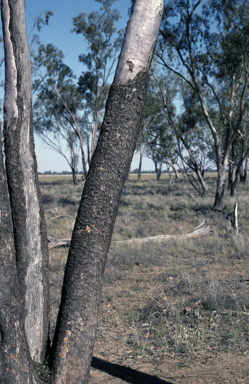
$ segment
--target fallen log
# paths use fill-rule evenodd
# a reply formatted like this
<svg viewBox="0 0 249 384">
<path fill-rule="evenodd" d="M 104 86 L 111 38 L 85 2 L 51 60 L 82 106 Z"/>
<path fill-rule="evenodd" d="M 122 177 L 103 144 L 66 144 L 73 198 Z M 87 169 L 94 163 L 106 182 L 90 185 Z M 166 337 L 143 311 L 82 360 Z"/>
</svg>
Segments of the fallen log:
<svg viewBox="0 0 249 384">
<path fill-rule="evenodd" d="M 210 226 L 210 225 L 208 220 L 204 220 L 193 232 L 187 234 L 179 235 L 164 235 L 154 236 L 142 238 L 135 238 L 124 240 L 117 241 L 113 241 L 113 243 L 124 243 L 139 242 L 139 243 L 151 241 L 160 241 L 167 240 L 175 238 L 176 239 L 185 238 L 198 237 L 206 234 L 211 231 Z M 49 241 L 48 248 L 50 249 L 58 247 L 62 247 L 69 246 L 70 244 L 71 239 L 54 239 L 53 237 L 49 236 L 48 237 L 48 243 Z"/>
<path fill-rule="evenodd" d="M 141 238 L 134 238 L 125 240 L 115 241 L 113 242 L 116 243 L 122 243 L 137 242 L 158 241 L 167 240 L 175 238 L 176 239 L 184 238 L 197 237 L 201 236 L 206 234 L 211 230 L 210 225 L 208 220 L 204 220 L 193 232 L 187 234 L 177 235 L 161 235 L 149 237 Z"/>
</svg>

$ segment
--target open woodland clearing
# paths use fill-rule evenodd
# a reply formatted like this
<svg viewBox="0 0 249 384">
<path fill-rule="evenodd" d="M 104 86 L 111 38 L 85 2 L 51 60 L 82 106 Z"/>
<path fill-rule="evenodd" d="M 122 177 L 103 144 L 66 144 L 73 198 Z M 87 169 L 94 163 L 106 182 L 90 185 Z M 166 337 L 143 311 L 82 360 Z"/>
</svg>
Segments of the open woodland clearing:
<svg viewBox="0 0 249 384">
<path fill-rule="evenodd" d="M 226 220 L 223 214 L 211 210 L 214 198 L 214 186 L 216 179 L 211 175 L 207 179 L 209 190 L 205 198 L 199 197 L 187 181 L 182 176 L 174 181 L 170 191 L 168 187 L 168 176 L 164 174 L 161 182 L 155 182 L 151 176 L 143 175 L 142 182 L 136 183 L 132 176 L 124 187 L 106 267 L 98 329 L 94 352 L 90 383 L 189 383 L 248 383 L 249 311 L 249 272 L 248 259 L 249 255 L 248 222 L 249 207 L 248 194 L 248 183 L 238 185 L 237 195 L 233 198 L 225 195 L 226 212 L 232 211 L 234 203 L 238 202 L 238 219 L 240 235 L 236 236 L 226 231 Z M 40 175 L 40 180 L 46 215 L 48 234 L 56 238 L 67 238 L 71 236 L 82 188 L 74 186 L 70 178 L 61 176 L 49 177 Z M 50 249 L 51 315 L 51 334 L 54 329 L 60 297 L 60 292 L 68 249 L 64 248 Z M 168 234 L 178 235 L 191 232 L 205 219 L 210 220 L 211 230 L 207 235 L 197 238 L 177 239 L 161 242 L 148 242 L 144 244 L 128 243 L 114 243 L 121 240 Z"/>
</svg>

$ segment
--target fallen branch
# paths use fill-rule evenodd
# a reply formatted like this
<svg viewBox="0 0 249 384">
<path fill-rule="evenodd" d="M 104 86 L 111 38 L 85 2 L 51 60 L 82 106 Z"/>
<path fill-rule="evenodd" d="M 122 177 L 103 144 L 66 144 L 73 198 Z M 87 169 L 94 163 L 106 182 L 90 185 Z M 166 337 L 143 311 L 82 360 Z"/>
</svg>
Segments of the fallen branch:
<svg viewBox="0 0 249 384">
<path fill-rule="evenodd" d="M 150 237 L 140 238 L 134 238 L 126 240 L 116 241 L 113 242 L 116 243 L 120 243 L 139 242 L 156 241 L 160 241 L 164 240 L 186 238 L 194 237 L 198 237 L 206 234 L 210 231 L 210 227 L 209 222 L 205 220 L 192 232 L 188 234 L 178 235 L 162 235 Z"/>
<path fill-rule="evenodd" d="M 162 235 L 150 237 L 140 238 L 134 238 L 126 240 L 116 241 L 112 241 L 115 243 L 123 243 L 138 242 L 157 241 L 168 240 L 173 238 L 178 239 L 183 238 L 198 237 L 206 234 L 210 231 L 210 227 L 209 222 L 205 220 L 192 232 L 188 234 L 178 235 Z M 55 239 L 51 236 L 48 236 L 48 243 L 49 241 L 48 247 L 49 249 L 68 246 L 70 245 L 71 239 Z"/>
<path fill-rule="evenodd" d="M 48 211 L 50 210 L 45 210 L 45 212 L 47 212 L 53 215 L 57 215 L 51 218 L 52 220 L 55 219 L 62 217 L 65 217 L 76 218 L 76 215 L 73 216 L 71 215 L 62 214 L 58 212 Z"/>
</svg>

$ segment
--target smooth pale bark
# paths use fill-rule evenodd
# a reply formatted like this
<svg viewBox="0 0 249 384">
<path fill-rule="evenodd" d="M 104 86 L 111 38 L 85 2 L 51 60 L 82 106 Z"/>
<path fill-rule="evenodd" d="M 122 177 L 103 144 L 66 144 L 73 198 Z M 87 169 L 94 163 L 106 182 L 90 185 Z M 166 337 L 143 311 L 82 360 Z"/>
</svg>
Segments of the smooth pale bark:
<svg viewBox="0 0 249 384">
<path fill-rule="evenodd" d="M 155 160 L 154 162 L 156 175 L 156 181 L 160 181 L 161 173 L 162 164 L 161 162 L 158 167 L 158 164 Z"/>
<path fill-rule="evenodd" d="M 229 164 L 229 170 L 228 179 L 229 177 L 228 184 L 228 188 L 230 191 L 230 196 L 233 197 L 234 197 L 236 193 L 236 189 L 239 176 L 241 166 L 241 162 L 237 163 L 239 164 Z"/>
<path fill-rule="evenodd" d="M 242 164 L 240 171 L 240 182 L 241 182 L 245 183 L 247 176 L 248 159 L 248 155 L 246 155 L 245 159 Z"/>
<path fill-rule="evenodd" d="M 171 166 L 175 174 L 175 178 L 179 178 L 179 174 L 176 167 L 173 162 L 170 162 L 164 161 L 166 165 L 167 164 L 170 168 Z"/>
<path fill-rule="evenodd" d="M 213 209 L 223 210 L 223 202 L 225 187 L 225 182 L 227 165 L 228 159 L 227 160 L 225 166 L 221 166 L 221 164 L 218 168 L 218 174 L 216 191 L 215 200 Z"/>
<path fill-rule="evenodd" d="M 163 0 L 137 0 L 134 5 L 132 14 L 129 21 L 113 85 L 111 87 L 106 107 L 106 111 L 99 138 L 87 177 L 74 229 L 65 272 L 60 309 L 54 338 L 53 383 L 68 384 L 84 383 L 88 382 L 97 322 L 105 264 L 110 244 L 114 224 L 122 191 L 132 159 L 141 124 L 147 86 L 149 69 L 155 46 L 163 9 Z"/>
<path fill-rule="evenodd" d="M 34 150 L 31 80 L 30 60 L 25 17 L 25 0 L 3 0 L 1 9 L 2 18 L 5 58 L 5 88 L 4 111 L 4 133 L 7 179 L 9 188 L 14 235 L 20 295 L 20 300 L 23 307 L 21 322 L 24 321 L 26 338 L 32 358 L 38 362 L 44 359 L 47 345 L 49 318 L 49 290 L 48 267 L 48 253 L 46 229 L 38 181 L 36 160 Z"/>
<path fill-rule="evenodd" d="M 202 190 L 202 192 L 201 196 L 203 196 L 204 197 L 208 190 L 208 188 L 204 179 L 202 176 L 202 175 L 198 167 L 196 168 L 196 172 L 198 179 L 198 180 L 201 186 Z"/>
</svg>

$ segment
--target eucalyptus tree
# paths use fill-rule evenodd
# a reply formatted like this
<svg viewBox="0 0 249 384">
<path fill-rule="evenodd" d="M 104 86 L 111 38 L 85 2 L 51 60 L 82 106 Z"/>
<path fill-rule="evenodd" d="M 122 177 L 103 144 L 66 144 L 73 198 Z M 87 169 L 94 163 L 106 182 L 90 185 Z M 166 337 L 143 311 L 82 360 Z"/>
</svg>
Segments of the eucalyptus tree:
<svg viewBox="0 0 249 384">
<path fill-rule="evenodd" d="M 34 110 L 34 121 L 35 131 L 39 136 L 49 147 L 62 155 L 66 160 L 72 171 L 74 183 L 78 159 L 77 149 L 80 148 L 83 173 L 86 177 L 87 171 L 87 162 L 85 152 L 86 137 L 87 133 L 86 119 L 87 109 L 75 82 L 75 76 L 70 68 L 63 62 L 64 56 L 63 52 L 51 44 L 44 45 L 40 44 L 37 53 L 33 57 L 33 63 L 35 79 L 33 82 L 33 91 L 35 95 Z"/>
<path fill-rule="evenodd" d="M 197 94 L 201 105 L 202 111 L 212 135 L 218 174 L 214 208 L 222 209 L 225 184 L 225 177 L 227 169 L 230 150 L 233 142 L 237 136 L 244 118 L 247 107 L 247 98 L 249 77 L 248 70 L 248 46 L 249 40 L 248 27 L 248 1 L 232 0 L 218 1 L 214 0 L 206 1 L 198 0 L 194 3 L 187 0 L 178 0 L 173 3 L 166 0 L 164 14 L 160 32 L 159 48 L 157 52 L 158 61 L 166 68 L 170 70 L 186 82 Z M 219 115 L 219 119 L 213 120 L 208 105 L 212 97 L 214 107 Z M 221 132 L 225 132 L 225 141 L 223 142 Z M 218 125 L 214 124 L 218 121 Z"/>
<path fill-rule="evenodd" d="M 56 329 L 50 356 L 52 372 L 52 383 L 75 384 L 88 382 L 101 295 L 101 290 L 106 260 L 122 190 L 132 159 L 141 124 L 146 94 L 149 69 L 155 46 L 163 10 L 163 0 L 137 0 L 134 5 L 125 36 L 114 80 L 109 93 L 104 120 L 84 188 L 74 228 L 66 266 Z M 43 280 L 48 278 L 48 274 L 40 275 L 47 270 L 39 249 L 40 238 L 46 238 L 42 207 L 39 203 L 38 180 L 33 146 L 31 82 L 30 65 L 25 20 L 25 0 L 2 0 L 1 6 L 4 34 L 6 72 L 5 103 L 5 145 L 8 191 L 2 155 L 0 150 L 0 196 L 1 210 L 0 233 L 0 284 L 1 288 L 0 301 L 0 326 L 1 332 L 0 355 L 0 376 L 2 384 L 38 384 L 46 382 L 38 377 L 31 359 L 37 356 L 31 352 L 35 335 L 29 340 L 30 330 L 25 325 L 25 318 L 29 312 L 27 304 L 32 303 L 32 312 L 39 321 L 39 332 L 44 331 L 41 321 L 44 317 L 42 310 L 36 311 L 38 303 L 44 304 L 48 291 Z M 29 268 L 28 256 L 30 251 L 26 245 L 26 241 L 35 226 L 33 242 L 27 243 L 34 253 L 32 257 L 34 269 Z M 38 279 L 38 283 L 33 285 L 29 282 Z M 20 256 L 24 249 L 25 258 Z M 13 230 L 11 223 L 11 212 L 13 220 Z M 42 250 L 47 248 L 45 241 Z M 37 340 L 36 348 L 41 342 Z M 31 220 L 28 216 L 32 212 Z"/>
<path fill-rule="evenodd" d="M 163 106 L 164 117 L 165 121 L 165 129 L 172 132 L 174 136 L 174 148 L 175 158 L 173 162 L 169 163 L 173 168 L 175 162 L 181 170 L 183 174 L 187 176 L 190 183 L 198 192 L 203 197 L 208 189 L 204 179 L 204 171 L 209 149 L 209 140 L 205 123 L 197 96 L 190 87 L 182 82 L 175 74 L 168 70 L 161 71 L 157 67 L 152 69 L 152 76 L 154 80 L 154 85 Z"/>
<path fill-rule="evenodd" d="M 90 157 L 92 158 L 96 145 L 97 133 L 99 126 L 100 128 L 101 115 L 104 109 L 106 100 L 109 90 L 108 82 L 114 71 L 123 38 L 123 30 L 116 31 L 115 23 L 120 19 L 121 15 L 117 10 L 112 8 L 116 0 L 95 0 L 101 4 L 100 11 L 92 12 L 88 14 L 81 12 L 77 17 L 73 18 L 73 27 L 72 32 L 82 35 L 87 45 L 87 53 L 79 55 L 79 60 L 87 69 L 85 72 L 84 70 L 78 80 L 78 90 L 86 100 L 91 112 L 89 116 L 88 122 L 91 127 L 92 136 L 91 141 L 91 150 Z"/>
<path fill-rule="evenodd" d="M 159 182 L 162 170 L 162 167 L 165 162 L 172 163 L 172 161 L 175 156 L 175 150 L 176 142 L 174 133 L 171 128 L 167 123 L 166 117 L 164 111 L 164 107 L 160 93 L 152 76 L 151 75 L 148 90 L 144 111 L 142 127 L 142 132 L 146 140 L 146 155 L 154 162 L 156 174 L 156 180 Z M 172 112 L 175 113 L 175 107 L 172 102 Z"/>
</svg>

